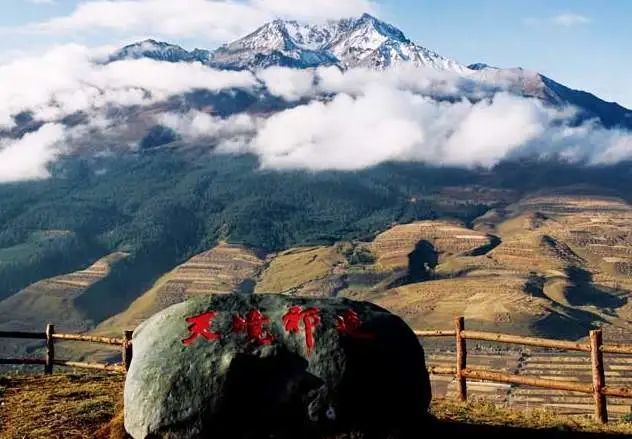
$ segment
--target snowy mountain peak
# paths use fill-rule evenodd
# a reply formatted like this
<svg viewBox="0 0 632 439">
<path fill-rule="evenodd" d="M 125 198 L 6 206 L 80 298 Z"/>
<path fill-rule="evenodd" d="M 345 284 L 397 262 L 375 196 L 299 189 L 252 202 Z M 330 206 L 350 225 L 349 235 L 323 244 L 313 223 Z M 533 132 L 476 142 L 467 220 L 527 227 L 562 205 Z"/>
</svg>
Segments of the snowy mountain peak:
<svg viewBox="0 0 632 439">
<path fill-rule="evenodd" d="M 193 61 L 193 55 L 179 46 L 150 39 L 149 39 L 125 46 L 110 56 L 110 61 L 114 61 L 124 59 L 131 59 L 148 58 L 163 61 L 175 62 L 184 61 Z"/>
<path fill-rule="evenodd" d="M 209 64 L 214 67 L 233 69 L 255 69 L 268 67 L 274 65 L 301 68 L 313 67 L 336 64 L 338 59 L 322 48 L 330 37 L 327 29 L 322 29 L 316 26 L 303 25 L 293 21 L 273 20 L 241 39 L 224 45 L 212 53 L 209 59 Z"/>
<path fill-rule="evenodd" d="M 275 20 L 263 26 L 244 38 L 220 47 L 212 56 L 210 60 L 211 65 L 227 68 L 244 68 L 253 69 L 276 65 L 282 65 L 296 67 L 310 67 L 335 64 L 343 68 L 361 66 L 380 69 L 399 64 L 408 63 L 421 67 L 429 67 L 441 70 L 449 70 L 461 73 L 468 71 L 468 68 L 411 42 L 401 30 L 367 13 L 358 18 L 351 18 L 328 22 L 320 25 L 306 24 L 295 21 Z"/>
<path fill-rule="evenodd" d="M 405 43 L 409 43 L 408 39 L 402 31 L 394 26 L 382 21 L 371 15 L 365 12 L 359 19 L 355 20 L 357 26 L 368 26 L 372 27 L 375 31 L 387 38 Z"/>
<path fill-rule="evenodd" d="M 323 24 L 308 24 L 277 19 L 262 26 L 243 38 L 224 45 L 213 52 L 199 49 L 189 52 L 179 46 L 150 39 L 126 46 L 113 54 L 109 60 L 149 58 L 161 61 L 176 62 L 199 62 L 219 69 L 258 69 L 274 66 L 302 68 L 336 65 L 344 69 L 359 67 L 382 69 L 401 64 L 411 64 L 417 67 L 428 67 L 439 70 L 468 74 L 471 70 L 455 61 L 448 59 L 410 41 L 401 30 L 367 13 L 359 17 L 328 21 Z"/>
</svg>

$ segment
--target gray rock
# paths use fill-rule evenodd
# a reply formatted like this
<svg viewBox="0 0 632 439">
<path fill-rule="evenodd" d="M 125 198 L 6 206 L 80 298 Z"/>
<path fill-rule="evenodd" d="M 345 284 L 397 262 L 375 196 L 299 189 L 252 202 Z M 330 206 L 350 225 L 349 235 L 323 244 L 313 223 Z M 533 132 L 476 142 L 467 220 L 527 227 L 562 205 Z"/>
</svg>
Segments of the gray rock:
<svg viewBox="0 0 632 439">
<path fill-rule="evenodd" d="M 125 384 L 125 428 L 135 438 L 265 437 L 271 434 L 296 438 L 319 432 L 400 428 L 413 425 L 424 418 L 430 399 L 430 386 L 422 348 L 414 334 L 400 318 L 373 304 L 342 299 L 307 299 L 276 295 L 215 295 L 194 299 L 171 307 L 155 315 L 136 329 L 133 338 L 133 359 Z"/>
</svg>

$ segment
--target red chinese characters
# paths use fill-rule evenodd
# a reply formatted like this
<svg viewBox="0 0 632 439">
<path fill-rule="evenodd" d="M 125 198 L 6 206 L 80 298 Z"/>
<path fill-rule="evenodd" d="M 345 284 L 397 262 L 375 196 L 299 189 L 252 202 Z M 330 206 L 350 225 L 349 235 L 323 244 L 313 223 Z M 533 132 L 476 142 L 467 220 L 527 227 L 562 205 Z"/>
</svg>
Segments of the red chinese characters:
<svg viewBox="0 0 632 439">
<path fill-rule="evenodd" d="M 283 328 L 290 334 L 297 334 L 304 331 L 307 354 L 311 355 L 315 345 L 315 330 L 321 323 L 320 309 L 313 307 L 304 309 L 300 306 L 291 306 L 282 317 Z M 233 333 L 246 335 L 247 340 L 262 345 L 270 345 L 276 340 L 267 326 L 271 321 L 259 309 L 252 309 L 243 317 L 239 314 L 233 316 L 231 329 Z M 215 341 L 221 339 L 223 335 L 219 332 L 213 332 L 211 328 L 214 318 L 219 314 L 215 311 L 209 311 L 202 314 L 186 318 L 189 332 L 189 336 L 181 340 L 185 346 L 190 346 L 199 336 L 209 341 Z M 351 309 L 347 309 L 336 317 L 335 323 L 337 331 L 346 336 L 369 339 L 375 338 L 374 334 L 361 330 L 362 322 L 357 313 Z"/>
<path fill-rule="evenodd" d="M 272 334 L 263 327 L 269 323 L 269 319 L 258 310 L 255 309 L 248 312 L 245 318 L 240 315 L 239 314 L 233 317 L 233 331 L 238 333 L 245 332 L 250 340 L 257 342 L 260 345 L 270 345 L 274 340 Z"/>
<path fill-rule="evenodd" d="M 363 338 L 368 339 L 375 338 L 373 334 L 360 330 L 362 322 L 357 313 L 351 309 L 347 309 L 342 314 L 337 316 L 336 323 L 336 328 L 341 334 L 350 336 L 356 338 Z"/>
<path fill-rule="evenodd" d="M 314 336 L 314 331 L 321 321 L 319 314 L 319 310 L 316 308 L 308 308 L 304 310 L 299 306 L 292 306 L 282 318 L 283 325 L 286 331 L 290 333 L 300 333 L 300 324 L 302 321 L 305 334 L 305 339 L 308 355 L 311 355 L 315 343 Z"/>
<path fill-rule="evenodd" d="M 187 318 L 186 321 L 189 325 L 190 336 L 182 340 L 182 343 L 186 346 L 191 345 L 195 339 L 196 339 L 200 336 L 210 341 L 221 339 L 221 334 L 211 331 L 211 324 L 217 313 L 213 311 L 210 311 L 199 315 Z"/>
</svg>

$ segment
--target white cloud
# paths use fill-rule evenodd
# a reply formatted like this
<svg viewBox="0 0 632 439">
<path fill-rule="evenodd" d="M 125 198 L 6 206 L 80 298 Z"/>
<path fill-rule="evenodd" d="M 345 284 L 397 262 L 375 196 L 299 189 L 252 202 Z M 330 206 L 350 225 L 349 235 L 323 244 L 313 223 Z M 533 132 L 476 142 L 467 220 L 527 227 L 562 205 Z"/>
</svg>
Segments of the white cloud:
<svg viewBox="0 0 632 439">
<path fill-rule="evenodd" d="M 528 17 L 523 20 L 526 25 L 532 26 L 551 25 L 561 27 L 569 28 L 588 24 L 592 22 L 590 18 L 580 14 L 569 12 L 565 13 L 562 13 L 553 17 L 541 18 Z"/>
<path fill-rule="evenodd" d="M 571 162 L 585 162 L 592 165 L 608 165 L 627 160 L 632 160 L 632 132 L 619 129 L 605 129 L 595 123 L 588 122 L 579 126 L 556 128 L 549 128 L 546 134 L 542 136 L 539 143 L 536 147 L 551 154 L 556 152 Z"/>
<path fill-rule="evenodd" d="M 556 25 L 566 27 L 570 27 L 587 24 L 592 21 L 587 17 L 579 14 L 573 13 L 563 13 L 552 18 L 551 22 Z"/>
<path fill-rule="evenodd" d="M 424 134 L 411 115 L 416 103 L 403 98 L 396 92 L 388 90 L 377 90 L 361 98 L 355 99 L 342 93 L 327 103 L 315 102 L 279 113 L 270 117 L 264 124 L 253 143 L 254 151 L 261 156 L 261 162 L 264 167 L 279 168 L 305 168 L 314 170 L 335 169 L 360 169 L 383 161 L 410 154 L 415 145 L 423 141 Z"/>
<path fill-rule="evenodd" d="M 361 67 L 343 71 L 339 68 L 334 66 L 311 69 L 296 69 L 273 67 L 258 72 L 257 76 L 265 85 L 272 95 L 280 97 L 290 102 L 323 94 L 345 93 L 354 96 L 362 95 L 368 87 L 377 84 L 387 85 L 395 89 L 409 91 L 420 94 L 446 98 L 461 97 L 465 92 L 469 98 L 479 98 L 489 95 L 490 91 L 497 90 L 506 86 L 498 80 L 484 81 L 477 77 L 468 78 L 451 72 L 440 72 L 431 68 L 426 69 L 403 65 L 399 65 L 385 70 L 377 70 Z"/>
<path fill-rule="evenodd" d="M 12 182 L 24 180 L 42 179 L 50 176 L 46 166 L 53 161 L 62 152 L 60 143 L 64 138 L 64 127 L 59 124 L 45 124 L 36 131 L 25 135 L 19 140 L 0 140 L 0 183 Z"/>
<path fill-rule="evenodd" d="M 453 133 L 446 133 L 442 162 L 451 165 L 466 166 L 479 165 L 487 167 L 491 167 L 510 154 L 534 139 L 544 131 L 547 123 L 551 121 L 553 115 L 536 100 L 519 98 L 503 93 L 498 93 L 492 101 L 484 100 L 470 107 L 463 119 L 454 122 Z"/>
<path fill-rule="evenodd" d="M 201 138 L 213 140 L 233 139 L 239 136 L 247 144 L 247 140 L 246 136 L 253 135 L 256 131 L 256 121 L 252 116 L 245 114 L 240 114 L 226 118 L 222 118 L 199 111 L 192 110 L 185 114 L 173 113 L 165 113 L 157 116 L 156 122 L 170 128 L 189 139 L 197 139 Z"/>
<path fill-rule="evenodd" d="M 314 89 L 315 76 L 313 70 L 283 68 L 281 67 L 271 67 L 257 73 L 258 78 L 262 80 L 270 92 L 272 94 L 288 101 L 296 101 L 313 94 Z"/>
<path fill-rule="evenodd" d="M 616 131 L 608 133 L 611 138 L 606 141 L 606 146 L 605 150 L 599 152 L 592 160 L 593 163 L 598 164 L 613 164 L 624 160 L 628 160 L 632 159 L 632 137 L 629 133 L 625 133 L 620 131 Z"/>
<path fill-rule="evenodd" d="M 479 96 L 480 89 L 476 91 L 476 87 L 489 88 L 484 82 L 475 82 L 470 79 L 449 71 L 440 71 L 430 68 L 421 68 L 403 65 L 380 71 L 367 68 L 355 68 L 344 72 L 336 67 L 327 67 L 316 69 L 316 83 L 320 92 L 329 93 L 338 93 L 343 92 L 355 96 L 363 94 L 366 89 L 377 84 L 386 85 L 394 89 L 411 91 L 419 94 L 446 97 L 453 97 L 462 96 L 464 91 L 473 96 Z"/>
<path fill-rule="evenodd" d="M 93 32 L 97 30 L 117 31 L 121 33 L 139 33 L 183 37 L 204 37 L 214 41 L 225 41 L 244 35 L 265 22 L 278 17 L 304 19 L 315 19 L 338 18 L 342 16 L 354 16 L 366 11 L 376 11 L 375 2 L 368 0 L 250 0 L 246 1 L 230 0 L 93 0 L 80 3 L 69 15 L 56 17 L 43 22 L 32 23 L 25 28 L 26 31 L 57 34 L 62 33 Z"/>
<path fill-rule="evenodd" d="M 568 126 L 576 111 L 572 108 L 552 109 L 533 97 L 529 99 L 499 90 L 508 88 L 507 78 L 500 77 L 497 85 L 494 77 L 466 78 L 415 69 L 398 69 L 381 72 L 363 69 L 354 69 L 344 73 L 335 68 L 324 68 L 311 71 L 314 77 L 312 89 L 292 87 L 293 80 L 286 83 L 291 96 L 320 96 L 335 93 L 336 97 L 329 101 L 316 101 L 280 112 L 262 121 L 249 150 L 259 155 L 263 167 L 284 169 L 291 168 L 318 170 L 332 169 L 356 170 L 391 160 L 426 162 L 430 164 L 469 167 L 478 166 L 491 167 L 504 159 L 530 155 L 545 157 L 560 156 L 570 161 L 594 164 L 611 163 L 632 159 L 632 134 L 626 131 L 605 129 L 596 123 L 588 122 L 578 126 Z M 452 99 L 436 100 L 428 96 L 446 96 Z M 455 96 L 465 96 L 470 98 L 453 101 Z"/>
<path fill-rule="evenodd" d="M 346 94 L 339 94 L 330 102 L 314 102 L 278 113 L 265 121 L 252 145 L 253 149 L 260 157 L 263 166 L 273 168 L 299 168 L 315 170 L 333 169 L 346 170 L 360 169 L 390 160 L 419 161 L 440 165 L 473 166 L 492 166 L 535 139 L 555 116 L 537 101 L 499 93 L 493 100 L 484 100 L 475 104 L 465 101 L 453 103 L 436 101 L 410 92 L 379 86 L 373 86 L 356 98 Z"/>
<path fill-rule="evenodd" d="M 529 99 L 510 92 L 514 71 L 504 75 L 459 75 L 412 68 L 398 68 L 380 71 L 359 68 L 343 72 L 334 67 L 303 70 L 272 68 L 256 73 L 213 70 L 197 63 L 168 63 L 144 59 L 99 63 L 110 48 L 90 49 L 76 45 L 58 47 L 39 57 L 21 58 L 0 66 L 0 131 L 14 126 L 13 116 L 28 110 L 44 124 L 40 129 L 21 138 L 0 140 L 0 182 L 47 177 L 46 166 L 64 151 L 71 151 L 87 139 L 96 139 L 91 146 L 136 145 L 149 126 L 159 123 L 175 129 L 186 141 L 214 147 L 217 152 L 250 152 L 258 155 L 263 167 L 276 169 L 343 170 L 361 169 L 387 161 L 417 161 L 437 165 L 492 167 L 501 160 L 529 155 L 563 157 L 568 160 L 593 164 L 608 164 L 632 158 L 632 135 L 626 131 L 605 129 L 593 122 L 571 127 L 573 108 L 551 109 L 536 99 Z M 201 111 L 154 113 L 165 107 L 151 105 L 195 89 L 220 90 L 232 88 L 259 90 L 264 83 L 272 94 L 283 98 L 293 105 L 303 98 L 311 99 L 308 103 L 272 113 L 240 114 L 224 118 Z M 133 118 L 116 121 L 110 118 L 110 110 L 134 105 L 148 106 L 145 111 L 136 112 Z M 59 119 L 76 112 L 85 112 L 89 117 L 77 126 L 70 128 L 59 125 Z"/>
<path fill-rule="evenodd" d="M 148 59 L 126 60 L 105 64 L 96 63 L 106 50 L 96 50 L 76 45 L 68 45 L 55 48 L 40 57 L 22 58 L 0 66 L 0 128 L 13 126 L 12 116 L 24 111 L 32 111 L 36 119 L 43 121 L 54 121 L 78 111 L 92 111 L 112 106 L 146 105 L 166 99 L 170 96 L 198 89 L 217 90 L 236 87 L 245 88 L 256 86 L 258 82 L 250 72 L 221 71 L 208 68 L 198 63 L 165 63 Z"/>
</svg>

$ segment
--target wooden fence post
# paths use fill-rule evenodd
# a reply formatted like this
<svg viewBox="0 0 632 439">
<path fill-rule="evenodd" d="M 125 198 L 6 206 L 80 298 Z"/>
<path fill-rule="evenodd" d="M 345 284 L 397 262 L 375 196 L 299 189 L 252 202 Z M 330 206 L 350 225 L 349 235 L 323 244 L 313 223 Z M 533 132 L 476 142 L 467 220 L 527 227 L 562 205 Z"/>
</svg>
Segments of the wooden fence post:
<svg viewBox="0 0 632 439">
<path fill-rule="evenodd" d="M 47 351 L 45 367 L 45 374 L 52 374 L 53 370 L 54 358 L 55 354 L 53 334 L 54 334 L 54 324 L 47 324 L 46 331 L 46 345 Z"/>
<path fill-rule="evenodd" d="M 595 402 L 595 417 L 598 422 L 603 423 L 607 423 L 608 421 L 607 404 L 606 397 L 603 393 L 603 389 L 605 386 L 605 377 L 602 348 L 603 341 L 602 330 L 594 330 L 590 332 L 591 357 L 592 369 L 593 395 Z"/>
<path fill-rule="evenodd" d="M 467 368 L 467 362 L 466 339 L 462 337 L 462 332 L 465 328 L 464 321 L 464 317 L 457 317 L 455 320 L 456 353 L 456 378 L 457 392 L 459 400 L 463 402 L 467 400 L 467 393 L 466 378 L 463 374 L 463 370 Z"/>
<path fill-rule="evenodd" d="M 124 341 L 122 347 L 122 358 L 124 366 L 126 371 L 129 370 L 130 365 L 132 360 L 133 352 L 133 348 L 131 343 L 133 331 L 126 330 L 124 333 Z"/>
</svg>

